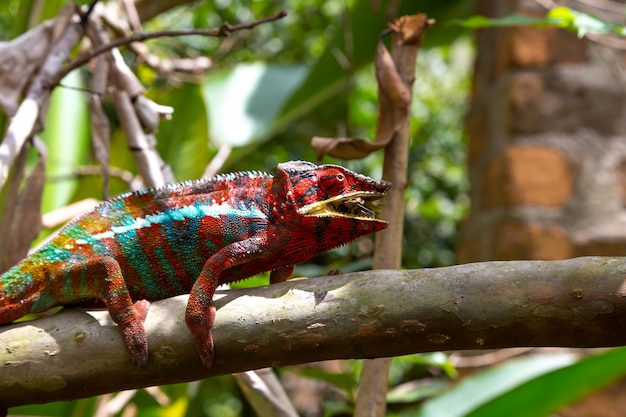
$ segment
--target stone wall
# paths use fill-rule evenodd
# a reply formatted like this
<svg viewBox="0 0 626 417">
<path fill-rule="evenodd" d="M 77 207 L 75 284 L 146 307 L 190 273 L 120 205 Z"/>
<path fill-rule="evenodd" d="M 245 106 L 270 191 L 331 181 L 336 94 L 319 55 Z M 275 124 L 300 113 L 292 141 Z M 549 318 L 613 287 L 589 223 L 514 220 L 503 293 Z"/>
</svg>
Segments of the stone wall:
<svg viewBox="0 0 626 417">
<path fill-rule="evenodd" d="M 471 188 L 472 211 L 463 226 L 458 256 L 459 263 L 492 260 L 533 259 L 559 259 L 588 255 L 626 255 L 626 99 L 622 57 L 614 50 L 580 39 L 574 34 L 560 29 L 523 27 L 480 31 L 477 36 L 477 56 L 470 111 L 467 119 L 468 145 L 468 160 Z M 516 12 L 539 16 L 546 12 L 533 1 L 477 0 L 478 14 L 497 17 Z"/>
</svg>

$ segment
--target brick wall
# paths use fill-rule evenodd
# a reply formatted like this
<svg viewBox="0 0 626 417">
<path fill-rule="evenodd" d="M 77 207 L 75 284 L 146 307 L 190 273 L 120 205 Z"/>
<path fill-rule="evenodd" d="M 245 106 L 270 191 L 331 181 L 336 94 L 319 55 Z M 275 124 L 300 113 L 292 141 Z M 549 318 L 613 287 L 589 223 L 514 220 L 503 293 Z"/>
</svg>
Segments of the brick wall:
<svg viewBox="0 0 626 417">
<path fill-rule="evenodd" d="M 477 38 L 477 56 L 470 111 L 467 120 L 469 168 L 472 206 L 470 215 L 463 225 L 458 254 L 459 262 L 523 259 L 560 259 L 586 255 L 626 255 L 626 95 L 615 68 L 621 67 L 623 58 L 614 51 L 577 38 L 576 34 L 553 28 L 510 28 L 479 31 Z M 516 12 L 539 16 L 545 12 L 533 1 L 477 0 L 478 14 L 497 17 Z"/>
</svg>

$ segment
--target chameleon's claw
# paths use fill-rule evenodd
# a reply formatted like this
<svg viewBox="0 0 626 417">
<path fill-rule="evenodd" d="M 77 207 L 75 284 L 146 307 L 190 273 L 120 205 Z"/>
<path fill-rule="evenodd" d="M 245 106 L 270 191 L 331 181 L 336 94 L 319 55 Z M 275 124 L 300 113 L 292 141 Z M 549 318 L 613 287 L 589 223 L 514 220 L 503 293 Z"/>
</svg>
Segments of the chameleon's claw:
<svg viewBox="0 0 626 417">
<path fill-rule="evenodd" d="M 215 354 L 213 338 L 211 332 L 213 325 L 216 312 L 215 306 L 211 303 L 207 308 L 204 307 L 198 308 L 196 301 L 192 291 L 192 295 L 188 303 L 185 318 L 186 323 L 192 335 L 198 352 L 203 365 L 209 368 L 212 366 Z"/>
<path fill-rule="evenodd" d="M 215 353 L 214 349 L 214 345 L 211 333 L 209 331 L 208 338 L 204 340 L 200 340 L 194 337 L 196 345 L 201 361 L 206 368 L 211 368 L 213 364 Z"/>
<path fill-rule="evenodd" d="M 213 338 L 209 328 L 201 325 L 195 326 L 188 321 L 188 326 L 192 334 L 201 361 L 205 367 L 210 368 L 213 363 L 215 354 Z"/>
</svg>

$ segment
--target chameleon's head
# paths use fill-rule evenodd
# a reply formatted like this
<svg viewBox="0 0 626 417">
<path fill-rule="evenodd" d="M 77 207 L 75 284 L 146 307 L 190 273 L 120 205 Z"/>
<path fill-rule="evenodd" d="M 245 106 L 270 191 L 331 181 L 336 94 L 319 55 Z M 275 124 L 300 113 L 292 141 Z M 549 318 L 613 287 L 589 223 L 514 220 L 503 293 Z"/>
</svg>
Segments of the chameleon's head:
<svg viewBox="0 0 626 417">
<path fill-rule="evenodd" d="M 297 161 L 278 164 L 276 177 L 277 185 L 283 188 L 288 200 L 301 216 L 316 218 L 327 218 L 338 223 L 358 223 L 360 230 L 359 235 L 378 231 L 387 227 L 388 223 L 375 217 L 377 211 L 370 203 L 383 197 L 392 185 L 388 182 L 376 180 L 335 165 L 323 165 L 317 166 L 309 162 Z"/>
</svg>

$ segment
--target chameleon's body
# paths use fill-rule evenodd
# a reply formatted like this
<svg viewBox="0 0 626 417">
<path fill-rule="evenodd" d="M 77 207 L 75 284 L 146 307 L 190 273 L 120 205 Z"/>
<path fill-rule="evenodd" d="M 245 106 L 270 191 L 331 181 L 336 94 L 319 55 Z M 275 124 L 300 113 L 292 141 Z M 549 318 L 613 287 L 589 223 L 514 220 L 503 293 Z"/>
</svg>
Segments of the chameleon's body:
<svg viewBox="0 0 626 417">
<path fill-rule="evenodd" d="M 70 223 L 48 243 L 0 277 L 0 324 L 8 323 L 29 313 L 43 312 L 56 305 L 105 305 L 120 329 L 126 346 L 136 364 L 145 365 L 148 360 L 148 347 L 143 323 L 150 301 L 190 292 L 185 318 L 203 362 L 210 367 L 214 353 L 210 330 L 216 317 L 212 299 L 217 285 L 243 279 L 264 271 L 272 271 L 271 282 L 287 280 L 294 265 L 363 235 L 384 229 L 388 223 L 374 218 L 373 213 L 363 205 L 365 201 L 382 197 L 389 188 L 389 183 L 374 180 L 334 165 L 317 166 L 306 162 L 289 162 L 278 165 L 276 176 L 253 172 L 221 175 L 212 179 L 192 181 L 126 194 L 104 203 Z"/>
</svg>

